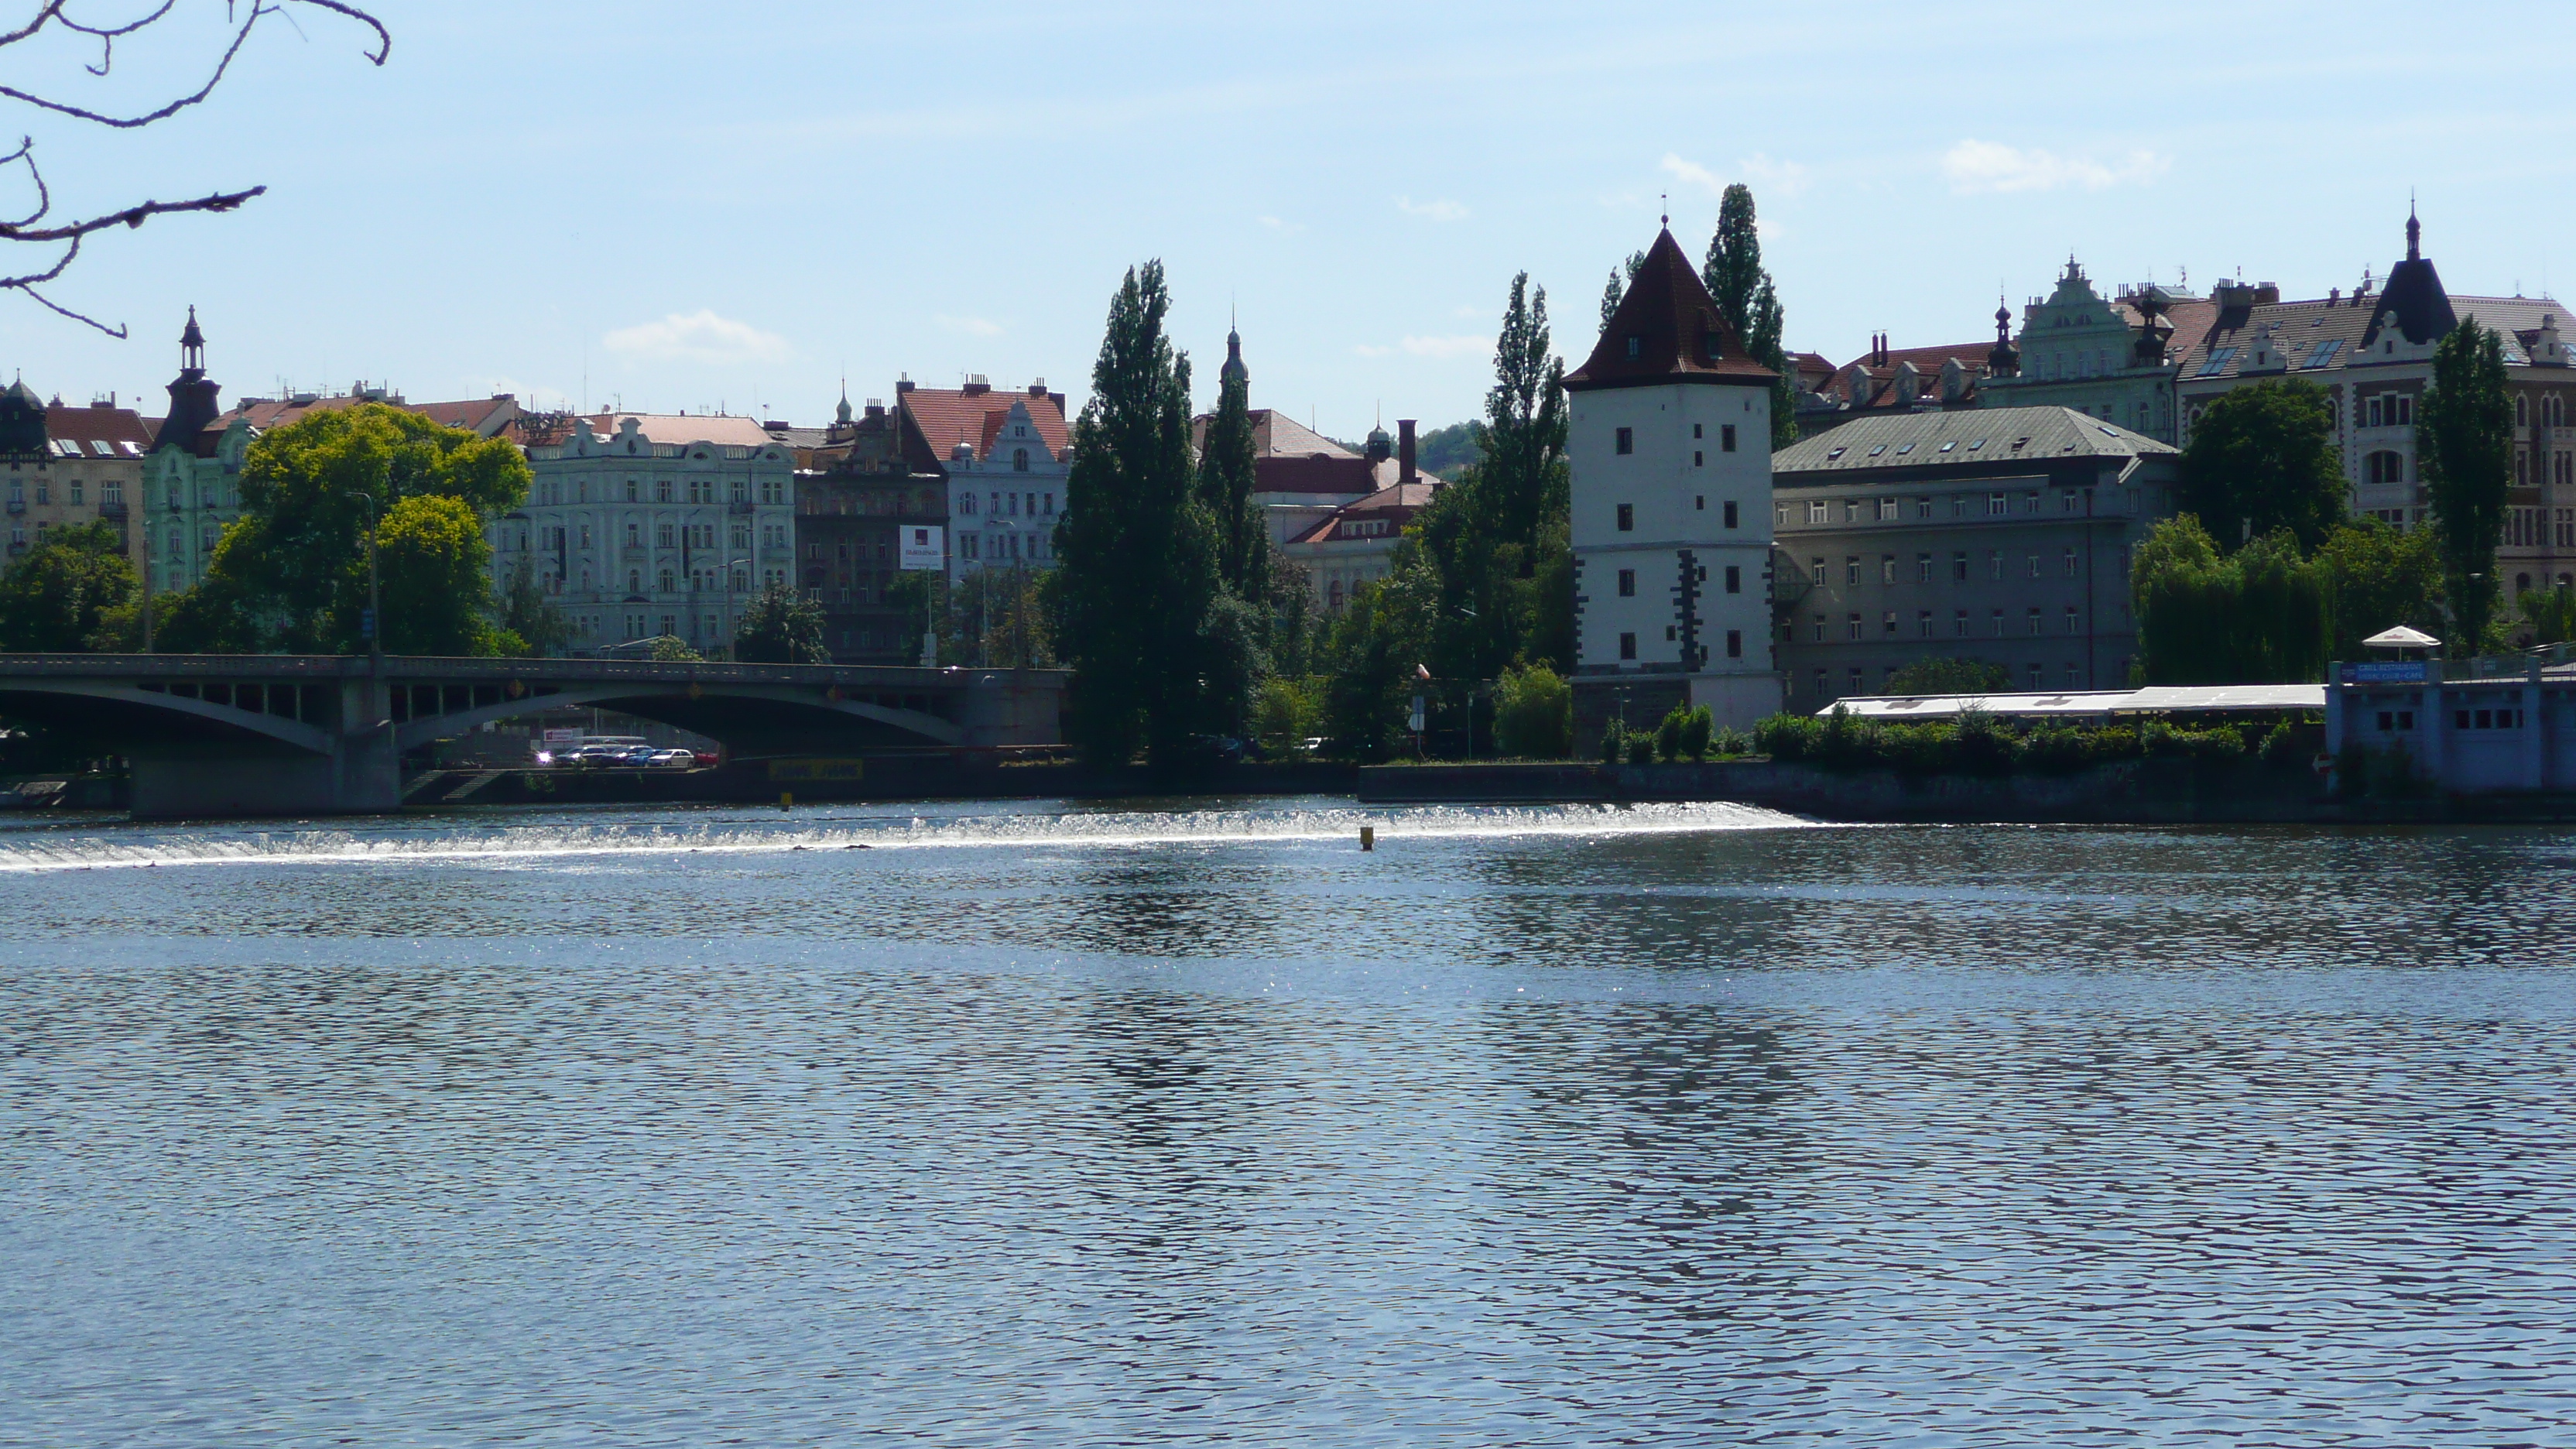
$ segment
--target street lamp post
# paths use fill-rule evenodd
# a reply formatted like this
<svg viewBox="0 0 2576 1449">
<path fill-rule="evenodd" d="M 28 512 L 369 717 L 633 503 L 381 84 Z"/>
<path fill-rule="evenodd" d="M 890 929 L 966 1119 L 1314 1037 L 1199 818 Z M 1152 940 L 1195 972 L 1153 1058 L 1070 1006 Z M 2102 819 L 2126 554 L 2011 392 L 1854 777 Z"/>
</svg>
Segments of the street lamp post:
<svg viewBox="0 0 2576 1449">
<path fill-rule="evenodd" d="M 362 624 L 362 630 L 368 641 L 373 670 L 380 675 L 382 671 L 381 623 L 378 560 L 378 513 L 376 501 L 371 493 L 355 493 L 355 497 L 366 505 L 368 516 L 367 548 L 369 593 L 367 609 Z"/>
</svg>

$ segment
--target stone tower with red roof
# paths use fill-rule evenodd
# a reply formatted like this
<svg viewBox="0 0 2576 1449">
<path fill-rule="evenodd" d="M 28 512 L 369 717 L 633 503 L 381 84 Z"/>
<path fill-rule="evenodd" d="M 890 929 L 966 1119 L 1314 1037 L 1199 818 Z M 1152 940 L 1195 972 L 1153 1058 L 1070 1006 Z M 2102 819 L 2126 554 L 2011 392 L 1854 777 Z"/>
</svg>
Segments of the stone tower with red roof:
<svg viewBox="0 0 2576 1449">
<path fill-rule="evenodd" d="M 1596 739 L 1606 720 L 1623 715 L 1631 728 L 1649 727 L 1675 704 L 1706 704 L 1721 727 L 1747 728 L 1782 707 L 1783 690 L 1773 659 L 1767 581 L 1773 527 L 1769 454 L 1772 371 L 1752 359 L 1667 229 L 1660 233 L 1589 358 L 1564 381 L 1571 398 L 1569 439 L 1577 649 L 1574 681 L 1578 738 Z"/>
</svg>

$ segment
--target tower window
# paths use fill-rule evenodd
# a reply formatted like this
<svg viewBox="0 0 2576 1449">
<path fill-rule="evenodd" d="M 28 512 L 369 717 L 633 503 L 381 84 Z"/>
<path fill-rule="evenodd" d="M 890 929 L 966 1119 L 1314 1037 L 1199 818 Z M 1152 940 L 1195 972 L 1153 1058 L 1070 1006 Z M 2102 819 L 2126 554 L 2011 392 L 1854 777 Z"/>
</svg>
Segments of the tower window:
<svg viewBox="0 0 2576 1449">
<path fill-rule="evenodd" d="M 1618 427 L 1615 434 L 1615 452 L 1619 455 L 1631 455 L 1634 451 L 1633 429 L 1629 427 Z"/>
<path fill-rule="evenodd" d="M 1741 658 L 1743 653 L 1743 638 L 1741 630 L 1729 629 L 1726 636 L 1726 650 L 1728 658 Z"/>
<path fill-rule="evenodd" d="M 1635 334 L 1631 334 L 1626 337 L 1626 346 L 1627 356 L 1631 359 L 1642 358 L 1642 336 Z"/>
<path fill-rule="evenodd" d="M 1742 571 L 1740 566 L 1729 565 L 1725 568 L 1724 581 L 1725 592 L 1729 594 L 1738 594 L 1742 592 L 1741 579 Z"/>
<path fill-rule="evenodd" d="M 1619 635 L 1619 659 L 1624 660 L 1637 660 L 1637 636 L 1631 631 Z"/>
<path fill-rule="evenodd" d="M 1617 575 L 1617 592 L 1620 597 L 1634 597 L 1636 592 L 1636 571 L 1632 569 L 1620 569 Z"/>
<path fill-rule="evenodd" d="M 1628 503 L 1617 504 L 1616 515 L 1616 526 L 1619 531 L 1633 531 L 1634 527 L 1633 505 Z"/>
<path fill-rule="evenodd" d="M 1723 526 L 1729 530 L 1739 528 L 1739 504 L 1735 501 L 1726 501 L 1723 506 Z"/>
<path fill-rule="evenodd" d="M 1736 451 L 1736 426 L 1732 424 L 1726 424 L 1721 426 L 1721 451 L 1731 452 Z"/>
</svg>

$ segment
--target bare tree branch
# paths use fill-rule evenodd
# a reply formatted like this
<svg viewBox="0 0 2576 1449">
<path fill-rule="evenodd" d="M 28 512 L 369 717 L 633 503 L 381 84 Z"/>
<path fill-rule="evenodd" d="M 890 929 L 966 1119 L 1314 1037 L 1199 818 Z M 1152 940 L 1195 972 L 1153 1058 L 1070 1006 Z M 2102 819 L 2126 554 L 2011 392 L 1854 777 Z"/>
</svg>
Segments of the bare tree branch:
<svg viewBox="0 0 2576 1449">
<path fill-rule="evenodd" d="M 46 269 L 14 277 L 0 276 L 0 291 L 16 290 L 61 315 L 120 339 L 128 334 L 122 323 L 113 327 L 43 296 L 35 287 L 58 279 L 77 257 L 86 236 L 120 225 L 136 229 L 153 216 L 183 213 L 223 213 L 265 193 L 265 186 L 217 192 L 179 202 L 146 201 L 78 221 L 41 225 L 53 209 L 50 188 L 37 162 L 33 138 L 27 136 L 15 150 L 0 156 L 0 170 L 23 164 L 36 193 L 32 211 L 0 224 L 0 244 L 61 244 L 66 249 Z M 225 0 L 231 34 L 201 86 L 151 109 L 133 114 L 117 114 L 14 85 L 0 84 L 0 97 L 52 114 L 121 131 L 149 127 L 207 100 L 220 85 L 263 18 L 281 14 L 292 24 L 291 7 L 301 5 L 352 19 L 374 33 L 375 47 L 362 53 L 378 67 L 389 58 L 391 39 L 388 29 L 368 12 L 343 0 L 249 0 L 246 12 L 236 0 Z M 32 40 L 50 29 L 90 38 L 99 44 L 99 60 L 82 68 L 93 77 L 106 77 L 113 68 L 116 42 L 164 22 L 175 13 L 181 0 L 161 0 L 123 22 L 93 22 L 68 13 L 73 0 L 44 0 L 26 23 L 0 31 L 0 49 Z"/>
</svg>

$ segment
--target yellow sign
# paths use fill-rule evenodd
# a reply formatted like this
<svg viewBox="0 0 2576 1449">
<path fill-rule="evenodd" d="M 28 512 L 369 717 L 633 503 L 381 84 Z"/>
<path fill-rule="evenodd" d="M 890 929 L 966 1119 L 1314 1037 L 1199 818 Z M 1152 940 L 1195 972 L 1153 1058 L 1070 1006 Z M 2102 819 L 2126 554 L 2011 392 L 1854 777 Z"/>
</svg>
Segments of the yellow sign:
<svg viewBox="0 0 2576 1449">
<path fill-rule="evenodd" d="M 816 782 L 820 781 L 857 782 L 863 778 L 863 761 L 856 759 L 774 759 L 768 762 L 768 779 L 773 782 Z"/>
</svg>

